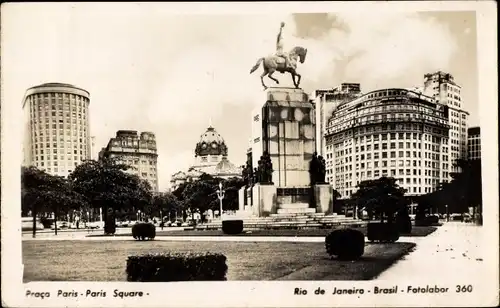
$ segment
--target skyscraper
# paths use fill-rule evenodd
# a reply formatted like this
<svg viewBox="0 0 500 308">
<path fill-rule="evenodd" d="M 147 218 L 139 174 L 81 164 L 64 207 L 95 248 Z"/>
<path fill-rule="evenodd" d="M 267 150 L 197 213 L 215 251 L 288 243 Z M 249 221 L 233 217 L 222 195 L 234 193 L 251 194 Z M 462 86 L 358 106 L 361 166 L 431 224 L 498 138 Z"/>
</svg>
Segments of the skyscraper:
<svg viewBox="0 0 500 308">
<path fill-rule="evenodd" d="M 325 134 L 328 121 L 335 109 L 341 104 L 353 100 L 361 95 L 361 88 L 359 83 L 343 83 L 332 89 L 319 89 L 314 91 L 312 95 L 313 101 L 315 105 L 316 127 L 316 150 L 318 154 L 325 157 L 328 153 L 332 153 L 333 149 L 331 146 L 326 146 L 325 138 Z"/>
<path fill-rule="evenodd" d="M 110 139 L 106 147 L 99 152 L 99 159 L 106 158 L 115 158 L 119 161 L 131 167 L 128 172 L 138 175 L 141 179 L 147 180 L 151 185 L 154 192 L 158 192 L 159 188 L 157 168 L 157 150 L 156 141 L 154 133 L 148 132 L 143 132 L 138 135 L 138 132 L 133 130 L 118 130 L 115 138 Z"/>
<path fill-rule="evenodd" d="M 428 193 L 436 189 L 438 184 L 449 177 L 448 170 L 448 122 L 446 106 L 435 102 L 432 98 L 407 89 L 389 88 L 369 92 L 353 100 L 342 103 L 334 111 L 328 123 L 325 135 L 327 148 L 333 150 L 326 152 L 326 180 L 331 183 L 343 198 L 349 198 L 356 190 L 359 183 L 366 180 L 373 180 L 382 177 L 392 177 L 398 180 L 398 184 L 407 190 L 408 195 L 418 195 Z"/>
<path fill-rule="evenodd" d="M 481 159 L 481 144 L 480 131 L 480 127 L 470 127 L 468 130 L 468 159 L 471 160 L 477 159 Z"/>
<path fill-rule="evenodd" d="M 450 167 L 450 173 L 460 172 L 459 168 L 455 167 L 454 164 L 457 159 L 467 159 L 467 135 L 468 119 L 469 113 L 463 109 L 463 103 L 461 93 L 461 88 L 454 80 L 451 74 L 439 71 L 437 72 L 424 75 L 424 94 L 434 98 L 436 102 L 448 107 L 449 114 L 448 119 L 450 128 L 449 133 L 449 148 L 448 163 Z M 450 176 L 447 180 L 451 180 Z"/>
<path fill-rule="evenodd" d="M 67 176 L 81 162 L 90 158 L 89 106 L 90 102 L 90 93 L 83 89 L 69 84 L 57 83 L 45 83 L 28 89 L 23 100 L 24 124 L 23 165 L 28 166 L 35 166 L 45 170 L 50 174 L 62 176 Z"/>
</svg>

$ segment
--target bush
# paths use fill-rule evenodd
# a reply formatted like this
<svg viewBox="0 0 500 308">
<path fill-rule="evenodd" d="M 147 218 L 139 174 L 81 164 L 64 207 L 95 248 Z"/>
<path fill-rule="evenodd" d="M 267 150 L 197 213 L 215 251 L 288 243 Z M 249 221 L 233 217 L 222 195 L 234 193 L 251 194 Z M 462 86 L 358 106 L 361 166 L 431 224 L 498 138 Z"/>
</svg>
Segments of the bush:
<svg viewBox="0 0 500 308">
<path fill-rule="evenodd" d="M 422 219 L 416 220 L 415 223 L 416 226 L 428 226 L 437 225 L 439 222 L 439 217 L 438 217 L 434 215 L 429 215 Z"/>
<path fill-rule="evenodd" d="M 239 234 L 243 232 L 243 220 L 225 220 L 223 221 L 222 222 L 222 231 L 226 234 Z"/>
<path fill-rule="evenodd" d="M 127 260 L 126 272 L 127 274 L 127 281 L 136 282 L 158 282 L 181 281 L 222 281 L 226 280 L 227 267 L 226 262 L 226 256 L 216 253 L 167 253 L 165 254 L 150 254 L 138 256 L 129 256 Z"/>
<path fill-rule="evenodd" d="M 42 224 L 44 228 L 50 229 L 53 223 L 54 223 L 54 219 L 45 217 L 42 217 L 40 220 L 40 221 Z"/>
<path fill-rule="evenodd" d="M 325 245 L 327 253 L 332 256 L 337 256 L 338 259 L 343 260 L 354 260 L 358 259 L 363 255 L 364 251 L 365 242 L 364 238 L 364 234 L 360 231 L 352 229 L 338 229 L 328 234 L 325 238 Z"/>
<path fill-rule="evenodd" d="M 399 232 L 402 234 L 411 234 L 412 226 L 412 222 L 410 217 L 408 216 L 410 215 L 400 215 L 396 216 L 396 223 L 398 227 Z"/>
<path fill-rule="evenodd" d="M 132 235 L 134 239 L 145 240 L 146 238 L 150 240 L 154 239 L 156 234 L 156 230 L 155 226 L 151 223 L 138 223 L 132 226 Z"/>
<path fill-rule="evenodd" d="M 116 230 L 116 223 L 114 217 L 110 218 L 109 218 L 105 221 L 104 232 L 106 234 L 115 234 Z"/>
<path fill-rule="evenodd" d="M 367 236 L 369 241 L 392 242 L 396 242 L 399 238 L 399 232 L 397 223 L 368 223 L 367 228 Z"/>
<path fill-rule="evenodd" d="M 439 217 L 435 215 L 430 215 L 426 217 L 426 220 L 431 224 L 438 224 L 439 222 Z"/>
</svg>

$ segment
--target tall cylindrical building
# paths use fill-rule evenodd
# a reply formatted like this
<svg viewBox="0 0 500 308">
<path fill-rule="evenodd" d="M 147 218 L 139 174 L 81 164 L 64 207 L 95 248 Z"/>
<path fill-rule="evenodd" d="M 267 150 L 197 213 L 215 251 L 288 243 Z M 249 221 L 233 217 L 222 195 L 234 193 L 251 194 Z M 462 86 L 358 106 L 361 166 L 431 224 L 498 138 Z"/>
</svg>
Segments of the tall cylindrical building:
<svg viewBox="0 0 500 308">
<path fill-rule="evenodd" d="M 24 124 L 24 144 L 23 148 L 24 158 L 23 165 L 28 166 L 35 166 L 53 175 L 66 176 L 71 173 L 78 164 L 91 157 L 91 144 L 89 126 L 89 113 L 90 95 L 88 91 L 72 85 L 60 83 L 45 83 L 28 89 L 23 100 Z"/>
<path fill-rule="evenodd" d="M 357 189 L 357 185 L 362 181 L 377 179 L 384 176 L 396 178 L 400 186 L 407 189 L 407 195 L 420 195 L 434 191 L 440 182 L 448 181 L 450 169 L 449 157 L 450 149 L 448 133 L 450 128 L 448 124 L 449 114 L 448 106 L 438 103 L 434 99 L 423 94 L 405 89 L 392 88 L 372 91 L 354 100 L 339 105 L 334 111 L 329 121 L 325 135 L 327 151 L 326 159 L 327 179 L 344 198 L 350 198 Z"/>
</svg>

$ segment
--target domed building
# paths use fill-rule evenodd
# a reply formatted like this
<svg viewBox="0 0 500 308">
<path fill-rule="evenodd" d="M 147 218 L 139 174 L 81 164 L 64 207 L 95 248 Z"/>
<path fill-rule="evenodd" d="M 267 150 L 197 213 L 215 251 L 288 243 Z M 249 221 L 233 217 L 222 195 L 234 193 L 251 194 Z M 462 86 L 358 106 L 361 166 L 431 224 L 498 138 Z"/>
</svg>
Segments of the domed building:
<svg viewBox="0 0 500 308">
<path fill-rule="evenodd" d="M 212 176 L 225 179 L 235 177 L 241 177 L 242 171 L 241 167 L 238 167 L 228 160 L 228 149 L 222 136 L 210 125 L 205 132 L 200 136 L 200 140 L 195 147 L 195 155 L 193 165 L 186 171 L 179 171 L 172 175 L 171 182 L 171 189 L 174 190 L 178 188 L 182 183 L 195 181 L 198 180 L 201 175 L 205 173 Z"/>
</svg>

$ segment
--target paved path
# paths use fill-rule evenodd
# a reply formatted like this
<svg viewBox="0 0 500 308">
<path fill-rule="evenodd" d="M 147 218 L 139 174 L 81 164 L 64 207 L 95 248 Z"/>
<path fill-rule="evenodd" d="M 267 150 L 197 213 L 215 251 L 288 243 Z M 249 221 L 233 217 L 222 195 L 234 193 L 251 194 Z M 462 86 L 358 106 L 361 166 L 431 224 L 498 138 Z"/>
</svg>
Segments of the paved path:
<svg viewBox="0 0 500 308">
<path fill-rule="evenodd" d="M 154 241 L 198 241 L 221 242 L 307 242 L 311 243 L 318 242 L 324 243 L 324 237 L 320 236 L 157 236 Z M 36 238 L 32 238 L 31 234 L 23 234 L 23 241 L 42 241 L 49 240 L 53 241 L 70 240 L 101 241 L 115 241 L 132 240 L 132 238 L 127 236 L 99 236 L 87 237 L 87 235 L 95 234 L 96 235 L 102 234 L 102 230 L 90 232 L 69 232 L 59 233 L 57 236 L 53 233 L 37 234 Z M 415 242 L 422 238 L 414 237 L 400 237 L 399 241 L 404 242 Z M 117 229 L 117 234 L 129 233 L 132 231 L 125 229 L 121 230 Z M 172 231 L 179 230 L 179 228 L 165 228 L 164 231 Z"/>
<path fill-rule="evenodd" d="M 489 241 L 489 237 L 495 236 L 487 233 L 487 228 L 470 224 L 449 222 L 438 228 L 438 230 L 426 237 L 414 238 L 417 245 L 415 251 L 407 255 L 381 274 L 376 280 L 381 281 L 399 282 L 416 287 L 434 286 L 449 287 L 449 296 L 459 296 L 461 303 L 464 307 L 471 306 L 477 306 L 480 302 L 489 306 L 497 306 L 499 292 L 498 277 L 498 261 L 492 254 L 491 249 L 499 249 Z M 417 299 L 419 306 L 436 306 L 436 298 L 431 296 L 422 296 Z M 457 292 L 457 286 L 470 286 L 474 289 L 469 293 Z M 445 300 L 442 305 L 447 305 Z"/>
<path fill-rule="evenodd" d="M 483 241 L 485 228 L 476 226 L 471 224 L 457 223 L 449 222 L 438 228 L 438 230 L 426 237 L 414 238 L 412 242 L 417 244 L 415 251 L 411 253 L 397 263 L 389 270 L 383 273 L 379 278 L 382 279 L 395 279 L 410 275 L 414 279 L 429 277 L 441 273 L 455 273 L 453 278 L 477 276 L 488 270 L 484 266 L 484 249 Z"/>
</svg>

